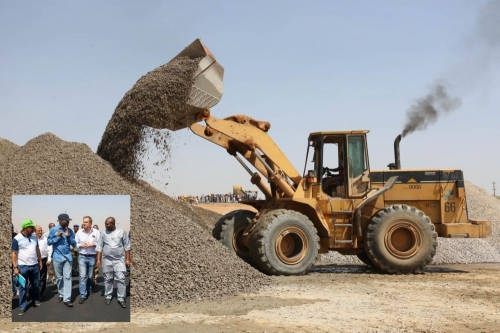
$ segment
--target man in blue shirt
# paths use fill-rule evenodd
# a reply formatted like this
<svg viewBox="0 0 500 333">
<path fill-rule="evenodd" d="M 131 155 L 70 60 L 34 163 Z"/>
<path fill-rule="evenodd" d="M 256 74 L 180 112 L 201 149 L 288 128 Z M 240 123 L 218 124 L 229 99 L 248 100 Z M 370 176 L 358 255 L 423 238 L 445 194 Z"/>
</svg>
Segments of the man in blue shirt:
<svg viewBox="0 0 500 333">
<path fill-rule="evenodd" d="M 72 288 L 71 271 L 73 258 L 71 252 L 70 245 L 77 249 L 74 232 L 68 226 L 71 220 L 67 214 L 63 213 L 58 216 L 59 225 L 51 228 L 47 241 L 48 245 L 53 245 L 52 263 L 53 263 L 59 295 L 58 302 L 64 301 L 64 304 L 69 307 L 73 307 L 71 300 L 71 292 Z"/>
</svg>

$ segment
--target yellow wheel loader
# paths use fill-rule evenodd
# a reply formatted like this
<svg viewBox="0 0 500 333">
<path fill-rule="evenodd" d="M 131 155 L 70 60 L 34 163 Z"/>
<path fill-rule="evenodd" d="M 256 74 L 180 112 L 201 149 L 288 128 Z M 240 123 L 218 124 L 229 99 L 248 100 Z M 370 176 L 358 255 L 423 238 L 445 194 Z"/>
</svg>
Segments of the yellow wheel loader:
<svg viewBox="0 0 500 333">
<path fill-rule="evenodd" d="M 347 255 L 357 255 L 359 259 L 383 272 L 399 274 L 421 273 L 432 260 L 437 251 L 437 237 L 459 237 L 482 238 L 491 235 L 491 222 L 468 220 L 463 172 L 455 169 L 401 170 L 399 155 L 399 135 L 394 142 L 395 161 L 389 165 L 389 170 L 377 171 L 371 170 L 367 145 L 367 130 L 335 131 L 314 132 L 309 135 L 304 172 L 300 174 L 268 134 L 271 124 L 243 115 L 235 115 L 221 119 L 213 116 L 210 110 L 221 98 L 223 89 L 223 69 L 199 38 L 178 55 L 200 60 L 189 99 L 190 112 L 176 115 L 177 121 L 169 127 L 172 131 L 189 127 L 193 133 L 227 150 L 250 174 L 250 180 L 265 195 L 265 199 L 247 202 L 257 209 L 258 213 L 242 210 L 232 212 L 222 217 L 213 228 L 213 236 L 237 255 L 267 274 L 276 275 L 296 275 L 308 273 L 320 253 L 335 251 Z"/>
</svg>

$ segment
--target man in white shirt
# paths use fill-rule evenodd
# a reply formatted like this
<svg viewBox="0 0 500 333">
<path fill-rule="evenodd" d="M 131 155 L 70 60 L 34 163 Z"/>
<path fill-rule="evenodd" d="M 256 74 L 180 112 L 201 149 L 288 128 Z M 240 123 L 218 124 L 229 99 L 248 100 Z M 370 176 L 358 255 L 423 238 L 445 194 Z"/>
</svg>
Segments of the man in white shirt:
<svg viewBox="0 0 500 333">
<path fill-rule="evenodd" d="M 55 223 L 51 223 L 53 222 L 49 223 L 48 228 L 48 229 L 44 234 L 43 232 L 43 237 L 46 238 L 48 238 L 48 234 L 49 234 L 51 228 L 55 226 Z"/>
<path fill-rule="evenodd" d="M 47 244 L 48 248 L 47 255 L 47 260 L 46 264 L 47 268 L 47 280 L 49 280 L 54 284 L 55 284 L 55 274 L 54 269 L 52 263 L 52 252 L 53 248 L 52 245 Z M 51 222 L 48 226 L 48 231 L 45 232 L 42 237 L 46 239 L 47 240 L 51 227 L 52 229 L 55 225 L 56 224 Z"/>
<path fill-rule="evenodd" d="M 79 283 L 80 299 L 79 304 L 83 304 L 90 295 L 93 284 L 94 270 L 96 263 L 96 248 L 100 234 L 98 230 L 92 228 L 92 218 L 86 215 L 83 219 L 82 229 L 77 232 L 75 238 L 79 251 L 78 265 L 79 271 Z"/>
<path fill-rule="evenodd" d="M 40 294 L 43 298 L 45 295 L 47 275 L 47 266 L 49 247 L 47 243 L 47 238 L 43 236 L 43 231 L 41 226 L 37 225 L 35 228 L 35 233 L 37 237 L 42 260 L 42 267 L 40 271 Z"/>
</svg>

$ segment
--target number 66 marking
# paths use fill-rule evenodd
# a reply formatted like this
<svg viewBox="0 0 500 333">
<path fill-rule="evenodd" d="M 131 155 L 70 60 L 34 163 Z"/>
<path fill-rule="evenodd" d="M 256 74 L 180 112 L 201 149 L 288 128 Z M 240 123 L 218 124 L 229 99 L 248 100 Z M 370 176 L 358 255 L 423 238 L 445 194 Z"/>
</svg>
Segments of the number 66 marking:
<svg viewBox="0 0 500 333">
<path fill-rule="evenodd" d="M 455 202 L 446 202 L 444 206 L 445 208 L 445 212 L 454 212 L 456 211 L 456 207 Z"/>
</svg>

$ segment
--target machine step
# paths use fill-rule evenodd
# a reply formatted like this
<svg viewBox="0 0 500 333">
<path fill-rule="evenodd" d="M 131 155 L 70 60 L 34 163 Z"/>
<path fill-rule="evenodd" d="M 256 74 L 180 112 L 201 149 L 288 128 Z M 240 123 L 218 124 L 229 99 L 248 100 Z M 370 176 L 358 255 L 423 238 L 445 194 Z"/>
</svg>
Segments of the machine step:
<svg viewBox="0 0 500 333">
<path fill-rule="evenodd" d="M 351 244 L 354 242 L 351 240 L 335 240 L 335 243 L 338 244 Z"/>
</svg>

